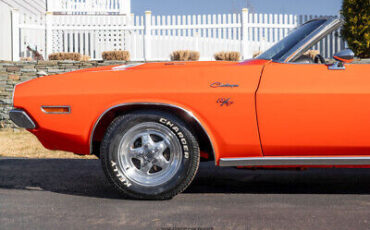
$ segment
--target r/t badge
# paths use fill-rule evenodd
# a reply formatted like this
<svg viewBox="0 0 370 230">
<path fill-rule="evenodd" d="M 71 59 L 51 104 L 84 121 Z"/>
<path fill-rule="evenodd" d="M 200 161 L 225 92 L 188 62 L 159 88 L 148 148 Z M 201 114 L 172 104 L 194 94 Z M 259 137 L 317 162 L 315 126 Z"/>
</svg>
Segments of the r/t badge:
<svg viewBox="0 0 370 230">
<path fill-rule="evenodd" d="M 225 106 L 227 107 L 232 105 L 233 104 L 235 103 L 230 99 L 232 98 L 219 98 L 217 101 L 217 102 L 221 107 Z"/>
</svg>

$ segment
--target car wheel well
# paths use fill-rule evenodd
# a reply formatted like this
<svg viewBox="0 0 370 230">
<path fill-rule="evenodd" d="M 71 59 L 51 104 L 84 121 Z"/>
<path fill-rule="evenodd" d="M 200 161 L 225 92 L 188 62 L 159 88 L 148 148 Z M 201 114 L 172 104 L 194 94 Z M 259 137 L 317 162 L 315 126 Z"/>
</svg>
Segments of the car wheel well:
<svg viewBox="0 0 370 230">
<path fill-rule="evenodd" d="M 211 141 L 208 135 L 203 128 L 195 118 L 188 115 L 186 111 L 182 109 L 168 105 L 153 105 L 149 104 L 145 105 L 141 104 L 133 104 L 131 105 L 124 105 L 113 108 L 104 114 L 99 120 L 91 136 L 92 140 L 92 144 L 91 148 L 93 154 L 99 157 L 100 153 L 100 145 L 106 131 L 108 127 L 115 118 L 134 111 L 143 110 L 153 110 L 167 112 L 171 114 L 176 116 L 187 124 L 199 143 L 200 150 L 202 153 L 202 160 L 214 160 L 214 152 Z"/>
</svg>

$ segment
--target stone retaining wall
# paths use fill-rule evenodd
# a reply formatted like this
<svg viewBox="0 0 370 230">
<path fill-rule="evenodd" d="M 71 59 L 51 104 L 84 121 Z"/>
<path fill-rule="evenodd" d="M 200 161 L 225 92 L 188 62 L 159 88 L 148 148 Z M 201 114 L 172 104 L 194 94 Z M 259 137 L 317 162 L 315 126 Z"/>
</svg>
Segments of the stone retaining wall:
<svg viewBox="0 0 370 230">
<path fill-rule="evenodd" d="M 100 66 L 115 65 L 125 64 L 127 62 L 117 61 L 108 61 L 104 62 L 92 61 L 85 62 L 67 61 L 50 61 L 28 62 L 12 62 L 0 61 L 0 128 L 15 128 L 15 126 L 9 119 L 8 113 L 12 108 L 12 97 L 14 86 L 19 83 L 32 79 L 37 77 L 37 73 L 43 71 L 50 75 L 63 73 L 86 68 L 91 68 Z"/>
</svg>

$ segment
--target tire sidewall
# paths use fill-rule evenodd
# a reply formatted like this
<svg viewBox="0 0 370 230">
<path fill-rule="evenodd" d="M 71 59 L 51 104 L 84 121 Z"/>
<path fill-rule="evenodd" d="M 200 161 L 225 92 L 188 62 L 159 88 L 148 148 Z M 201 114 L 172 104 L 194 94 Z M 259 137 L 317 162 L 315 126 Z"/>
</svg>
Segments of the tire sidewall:
<svg viewBox="0 0 370 230">
<path fill-rule="evenodd" d="M 112 124 L 112 130 L 104 139 L 111 140 L 104 152 L 104 146 L 102 152 L 104 156 L 106 171 L 114 184 L 122 190 L 134 196 L 140 195 L 145 196 L 154 196 L 170 192 L 182 187 L 186 180 L 187 177 L 195 175 L 197 168 L 194 164 L 198 161 L 194 158 L 199 158 L 199 152 L 197 144 L 194 138 L 183 122 L 170 114 L 150 112 L 137 112 L 134 114 L 129 114 L 122 117 Z M 121 141 L 126 132 L 135 126 L 145 122 L 153 122 L 167 127 L 176 137 L 179 141 L 182 148 L 181 161 L 178 171 L 173 176 L 170 180 L 160 185 L 151 187 L 138 184 L 125 175 L 118 165 L 119 147 Z"/>
</svg>

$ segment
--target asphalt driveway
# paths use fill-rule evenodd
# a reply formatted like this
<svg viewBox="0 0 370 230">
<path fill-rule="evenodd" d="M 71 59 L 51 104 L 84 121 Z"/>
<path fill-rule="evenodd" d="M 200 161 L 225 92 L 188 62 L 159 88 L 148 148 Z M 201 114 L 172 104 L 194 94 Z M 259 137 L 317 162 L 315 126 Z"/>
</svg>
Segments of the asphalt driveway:
<svg viewBox="0 0 370 230">
<path fill-rule="evenodd" d="M 211 163 L 203 163 L 193 184 L 182 194 L 169 201 L 146 201 L 124 200 L 106 181 L 98 160 L 52 160 L 0 159 L 0 229 L 120 229 L 124 230 L 135 229 L 252 229 L 282 229 L 286 230 L 295 229 L 348 229 L 355 230 L 370 229 L 370 169 L 314 169 L 302 171 L 270 170 L 241 170 L 230 168 L 215 168 Z"/>
</svg>

